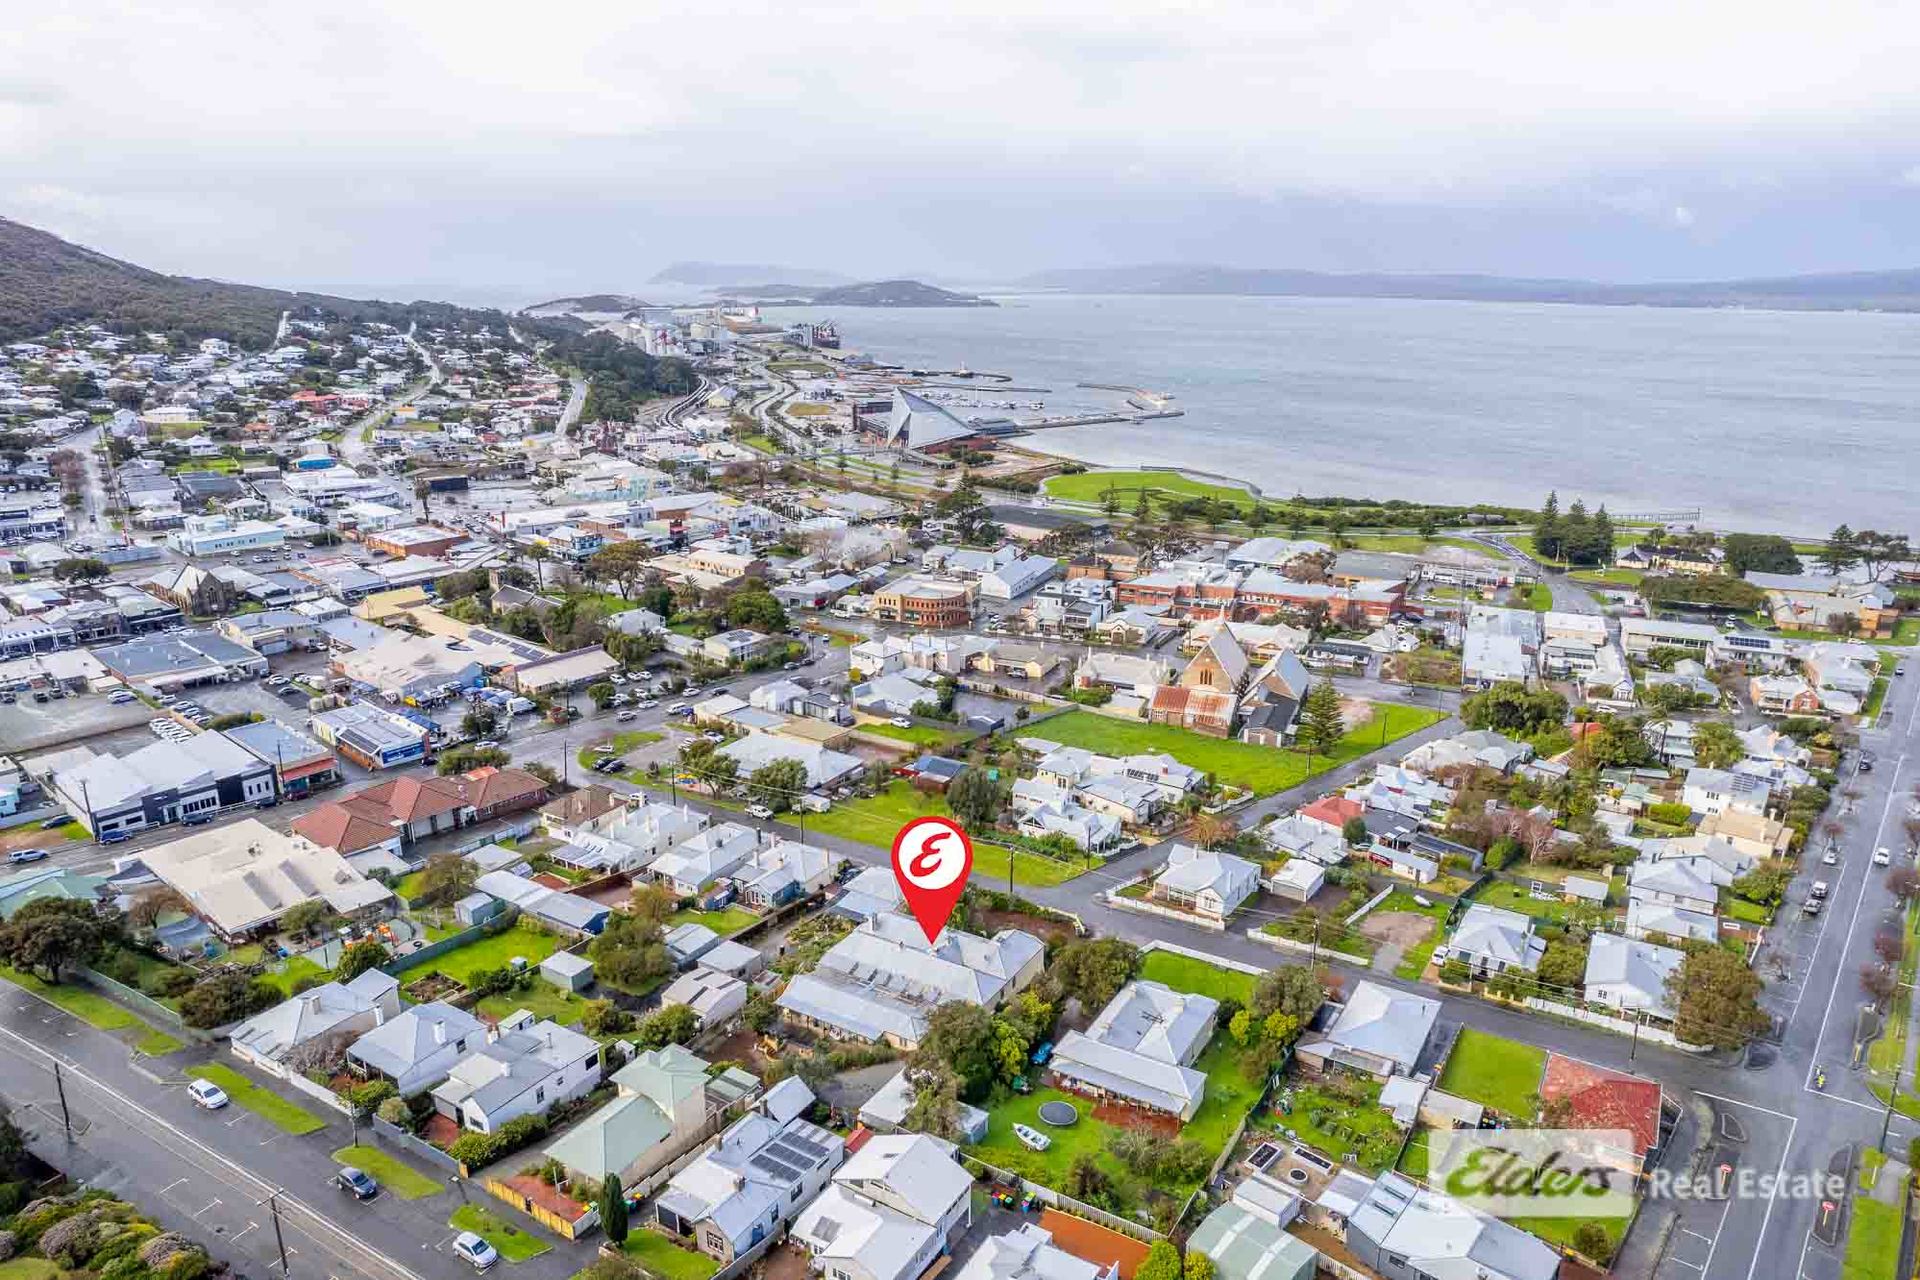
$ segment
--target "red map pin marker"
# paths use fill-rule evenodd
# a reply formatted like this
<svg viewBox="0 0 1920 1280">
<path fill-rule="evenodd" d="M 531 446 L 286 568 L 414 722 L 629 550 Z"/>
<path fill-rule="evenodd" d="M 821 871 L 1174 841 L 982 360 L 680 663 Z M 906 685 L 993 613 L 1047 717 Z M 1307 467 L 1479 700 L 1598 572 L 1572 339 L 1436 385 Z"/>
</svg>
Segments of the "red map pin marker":
<svg viewBox="0 0 1920 1280">
<path fill-rule="evenodd" d="M 965 887 L 973 859 L 972 845 L 962 826 L 947 818 L 929 816 L 912 820 L 898 831 L 892 845 L 892 866 L 909 909 L 922 928 L 930 944 L 937 941 Z"/>
</svg>

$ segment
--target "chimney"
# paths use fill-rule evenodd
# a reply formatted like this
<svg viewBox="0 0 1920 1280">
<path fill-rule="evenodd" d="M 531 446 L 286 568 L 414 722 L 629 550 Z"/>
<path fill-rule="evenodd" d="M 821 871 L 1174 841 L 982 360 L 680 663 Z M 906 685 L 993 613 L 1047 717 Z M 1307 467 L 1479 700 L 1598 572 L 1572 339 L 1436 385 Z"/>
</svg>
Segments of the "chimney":
<svg viewBox="0 0 1920 1280">
<path fill-rule="evenodd" d="M 443 1022 L 436 1021 L 433 1025 L 433 1036 L 434 1040 L 437 1045 L 443 1045 L 446 1041 L 446 1030 Z"/>
</svg>

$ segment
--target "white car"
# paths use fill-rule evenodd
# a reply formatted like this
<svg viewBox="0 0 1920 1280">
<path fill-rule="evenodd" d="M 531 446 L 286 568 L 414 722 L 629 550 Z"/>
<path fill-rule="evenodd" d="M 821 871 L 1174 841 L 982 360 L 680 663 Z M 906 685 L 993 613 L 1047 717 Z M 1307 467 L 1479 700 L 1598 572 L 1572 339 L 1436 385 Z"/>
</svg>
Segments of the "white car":
<svg viewBox="0 0 1920 1280">
<path fill-rule="evenodd" d="M 610 676 L 610 682 L 615 685 L 622 685 L 627 682 L 627 678 L 624 674 L 616 672 Z"/>
<path fill-rule="evenodd" d="M 658 706 L 658 700 L 651 698 L 641 698 L 635 705 L 637 709 L 651 709 Z"/>
<path fill-rule="evenodd" d="M 754 804 L 747 807 L 746 812 L 755 819 L 767 820 L 774 817 L 774 811 L 769 807 L 762 804 Z"/>
<path fill-rule="evenodd" d="M 461 1232 L 452 1243 L 451 1248 L 456 1257 L 468 1262 L 478 1271 L 485 1271 L 499 1261 L 499 1254 L 493 1246 L 478 1234 L 471 1232 Z"/>
<path fill-rule="evenodd" d="M 891 717 L 888 722 L 891 726 L 904 729 L 912 727 L 913 722 L 909 717 L 903 716 Z"/>
<path fill-rule="evenodd" d="M 222 1088 L 203 1078 L 197 1078 L 189 1083 L 187 1092 L 197 1106 L 209 1110 L 218 1110 L 228 1105 L 229 1097 Z"/>
<path fill-rule="evenodd" d="M 1830 847 L 1825 853 L 1822 859 L 1823 865 L 1837 865 L 1840 861 L 1839 856 L 1836 850 Z"/>
<path fill-rule="evenodd" d="M 1890 850 L 1885 846 L 1879 846 L 1872 857 L 1875 866 L 1890 866 L 1891 858 Z"/>
</svg>

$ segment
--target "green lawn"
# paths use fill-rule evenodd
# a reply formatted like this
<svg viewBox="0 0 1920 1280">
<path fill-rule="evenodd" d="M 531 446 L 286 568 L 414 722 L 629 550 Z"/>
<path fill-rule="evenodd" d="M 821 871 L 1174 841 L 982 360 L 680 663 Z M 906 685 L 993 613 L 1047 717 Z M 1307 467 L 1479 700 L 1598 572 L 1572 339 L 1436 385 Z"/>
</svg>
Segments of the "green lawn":
<svg viewBox="0 0 1920 1280">
<path fill-rule="evenodd" d="M 763 433 L 752 433 L 740 437 L 741 442 L 764 453 L 775 454 L 782 451 L 773 438 Z"/>
<path fill-rule="evenodd" d="M 188 1079 L 205 1079 L 225 1090 L 233 1103 L 254 1112 L 284 1131 L 297 1136 L 317 1131 L 325 1127 L 325 1121 L 307 1110 L 254 1083 L 231 1068 L 218 1063 L 207 1063 L 185 1069 Z"/>
<path fill-rule="evenodd" d="M 76 820 L 71 820 L 54 829 L 56 834 L 69 841 L 79 841 L 89 839 L 91 834 L 85 825 Z"/>
<path fill-rule="evenodd" d="M 483 1237 L 498 1250 L 502 1258 L 510 1263 L 522 1262 L 546 1253 L 552 1248 L 545 1240 L 515 1225 L 488 1209 L 472 1204 L 465 1204 L 455 1211 L 449 1219 L 449 1225 L 458 1230 L 471 1231 Z"/>
<path fill-rule="evenodd" d="M 1874 679 L 1862 713 L 1869 721 L 1879 714 L 1889 692 L 1890 682 L 1886 676 L 1879 676 Z"/>
<path fill-rule="evenodd" d="M 629 1233 L 622 1246 L 622 1251 L 663 1280 L 707 1280 L 718 1270 L 719 1264 L 717 1260 L 703 1253 L 682 1248 L 659 1232 L 640 1228 L 636 1225 Z"/>
<path fill-rule="evenodd" d="M 1528 1232 L 1557 1247 L 1575 1249 L 1574 1239 L 1577 1231 L 1585 1222 L 1596 1222 L 1607 1235 L 1607 1247 L 1599 1262 L 1607 1263 L 1618 1249 L 1630 1220 L 1626 1217 L 1596 1217 L 1556 1216 L 1539 1218 L 1519 1217 L 1506 1219 L 1511 1225 Z M 1891 1270 L 1877 1274 L 1892 1275 Z"/>
<path fill-rule="evenodd" d="M 529 967 L 536 966 L 561 946 L 558 936 L 516 926 L 497 934 L 483 937 L 449 952 L 430 962 L 430 966 L 464 984 L 476 972 L 504 967 L 515 957 L 524 958 Z"/>
<path fill-rule="evenodd" d="M 1476 552 L 1491 559 L 1493 554 L 1490 548 L 1466 538 L 1443 536 L 1424 538 L 1416 534 L 1349 534 L 1344 535 L 1344 542 L 1353 549 L 1421 555 L 1440 547 L 1453 547 Z"/>
<path fill-rule="evenodd" d="M 859 731 L 897 740 L 925 748 L 938 753 L 967 740 L 970 735 L 962 731 L 917 724 L 903 728 L 884 721 L 875 721 L 858 726 Z"/>
<path fill-rule="evenodd" d="M 305 977 L 323 974 L 327 972 L 320 964 L 304 955 L 294 955 L 275 969 L 261 976 L 281 990 L 284 995 L 291 996 L 294 983 Z"/>
<path fill-rule="evenodd" d="M 410 902 L 421 893 L 426 877 L 425 868 L 407 874 L 395 881 L 394 892 L 403 903 Z"/>
<path fill-rule="evenodd" d="M 371 1175 L 386 1189 L 405 1199 L 412 1200 L 434 1195 L 446 1189 L 440 1181 L 418 1171 L 382 1149 L 366 1145 L 344 1147 L 333 1152 L 331 1158 L 340 1164 L 358 1168 Z"/>
<path fill-rule="evenodd" d="M 805 815 L 806 830 L 858 841 L 881 848 L 890 848 L 895 834 L 908 820 L 929 814 L 949 816 L 942 797 L 919 791 L 897 778 L 873 798 L 838 802 L 826 813 Z M 973 877 L 985 884 L 1005 884 L 1010 852 L 1014 884 L 1041 887 L 1056 885 L 1104 864 L 1100 858 L 1065 861 L 1022 850 L 1012 850 L 976 839 Z M 780 821 L 797 825 L 800 816 L 788 814 Z"/>
<path fill-rule="evenodd" d="M 1760 925 L 1765 925 L 1772 919 L 1772 913 L 1767 908 L 1722 890 L 1719 896 L 1721 913 L 1736 921 Z"/>
<path fill-rule="evenodd" d="M 1568 575 L 1573 581 L 1588 585 L 1638 590 L 1643 576 L 1638 570 L 1612 568 L 1604 570 L 1592 569 L 1577 570 Z"/>
<path fill-rule="evenodd" d="M 1567 919 L 1572 904 L 1557 899 L 1543 900 L 1534 898 L 1527 888 L 1510 881 L 1496 880 L 1489 882 L 1473 895 L 1472 902 L 1516 911 L 1546 922 L 1562 923 Z"/>
<path fill-rule="evenodd" d="M 1844 1280 L 1884 1280 L 1895 1275 L 1898 1265 L 1902 1232 L 1902 1221 L 1899 1209 L 1857 1193 L 1853 1198 L 1842 1275 Z"/>
<path fill-rule="evenodd" d="M 1429 1131 L 1424 1127 L 1416 1127 L 1404 1147 L 1396 1168 L 1401 1173 L 1424 1182 L 1428 1176 L 1429 1166 Z"/>
<path fill-rule="evenodd" d="M 134 1046 L 137 1052 L 147 1057 L 160 1057 L 180 1050 L 185 1047 L 184 1043 L 166 1032 L 156 1030 L 149 1032 L 135 1041 Z"/>
<path fill-rule="evenodd" d="M 564 991 L 542 978 L 536 977 L 531 987 L 523 992 L 509 992 L 485 996 L 477 1002 L 475 1008 L 477 1013 L 500 1019 L 524 1008 L 538 1019 L 550 1019 L 562 1026 L 572 1025 L 585 1014 L 585 999 Z"/>
<path fill-rule="evenodd" d="M 1405 950 L 1395 968 L 1395 976 L 1417 982 L 1423 973 L 1440 938 L 1440 929 L 1448 913 L 1448 904 L 1431 898 L 1425 907 L 1415 901 L 1411 891 L 1396 888 L 1370 915 L 1376 915 L 1388 912 L 1425 915 L 1432 921 L 1425 939 Z"/>
<path fill-rule="evenodd" d="M 1050 497 L 1093 504 L 1101 503 L 1107 490 L 1114 489 L 1122 510 L 1130 510 L 1140 489 L 1182 497 L 1212 497 L 1239 506 L 1252 504 L 1252 494 L 1244 488 L 1190 478 L 1175 472 L 1132 470 L 1099 470 L 1070 475 L 1056 475 L 1044 481 L 1043 490 Z"/>
<path fill-rule="evenodd" d="M 1147 1185 L 1110 1152 L 1116 1128 L 1093 1117 L 1090 1100 L 1049 1087 L 1036 1087 L 1030 1094 L 1013 1096 L 990 1111 L 987 1140 L 968 1149 L 984 1161 L 1052 1187 L 1061 1187 L 1074 1160 L 1083 1153 L 1092 1157 L 1128 1201 L 1137 1203 L 1152 1189 L 1180 1201 L 1193 1190 L 1193 1185 Z M 1257 1074 L 1249 1076 L 1243 1068 L 1244 1052 L 1220 1035 L 1193 1065 L 1207 1075 L 1206 1098 L 1192 1120 L 1182 1127 L 1180 1138 L 1193 1140 L 1211 1152 L 1218 1153 L 1257 1100 L 1265 1081 Z M 1065 1128 L 1050 1127 L 1038 1118 L 1039 1105 L 1052 1100 L 1068 1101 L 1081 1113 L 1078 1123 Z M 1014 1123 L 1024 1123 L 1054 1138 L 1047 1152 L 1034 1152 L 1020 1143 L 1011 1130 Z"/>
<path fill-rule="evenodd" d="M 1035 730 L 1035 736 L 1108 755 L 1126 755 L 1164 752 L 1190 766 L 1213 775 L 1219 781 L 1267 795 L 1299 784 L 1310 776 L 1359 757 L 1441 720 L 1444 712 L 1397 703 L 1373 703 L 1374 714 L 1344 735 L 1332 756 L 1314 755 L 1310 774 L 1307 753 L 1290 749 L 1277 749 L 1203 735 L 1177 727 L 1121 720 L 1087 711 L 1073 711 L 1047 720 Z"/>
<path fill-rule="evenodd" d="M 1208 996 L 1217 1000 L 1232 999 L 1245 1005 L 1250 1001 L 1256 981 L 1254 975 L 1224 968 L 1172 952 L 1155 950 L 1143 958 L 1141 977 L 1177 990 Z"/>
<path fill-rule="evenodd" d="M 1278 1118 L 1280 1123 L 1296 1132 L 1302 1140 L 1338 1163 L 1347 1163 L 1349 1155 L 1367 1173 L 1376 1174 L 1391 1166 L 1399 1152 L 1398 1131 L 1391 1116 L 1377 1105 L 1379 1086 L 1367 1081 L 1371 1102 L 1351 1102 L 1324 1088 L 1312 1085 L 1298 1085 L 1291 1087 L 1291 1111 Z"/>
<path fill-rule="evenodd" d="M 682 910 L 671 916 L 667 922 L 669 927 L 690 923 L 702 924 L 724 937 L 731 936 L 759 919 L 757 913 L 738 907 L 729 907 L 716 911 Z"/>
<path fill-rule="evenodd" d="M 0 965 L 0 978 L 12 983 L 55 1005 L 99 1030 L 112 1032 L 143 1026 L 133 1014 L 91 989 L 61 984 L 49 984 L 33 975 Z"/>
<path fill-rule="evenodd" d="M 1470 1028 L 1463 1028 L 1450 1052 L 1438 1088 L 1492 1108 L 1510 1120 L 1525 1124 L 1533 1119 L 1538 1102 L 1538 1090 L 1545 1070 L 1546 1050 Z"/>
<path fill-rule="evenodd" d="M 583 768 L 589 768 L 602 756 L 601 747 L 610 747 L 615 755 L 622 755 L 643 746 L 662 741 L 665 734 L 651 731 L 638 730 L 618 733 L 610 739 L 583 747 L 577 754 L 577 763 Z"/>
</svg>

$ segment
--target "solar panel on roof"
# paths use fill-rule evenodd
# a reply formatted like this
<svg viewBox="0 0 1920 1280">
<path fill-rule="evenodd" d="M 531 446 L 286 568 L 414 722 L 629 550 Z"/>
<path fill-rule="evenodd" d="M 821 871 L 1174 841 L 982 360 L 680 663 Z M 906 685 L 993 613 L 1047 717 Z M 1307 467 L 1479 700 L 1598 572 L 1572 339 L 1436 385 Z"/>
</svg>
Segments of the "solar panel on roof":
<svg viewBox="0 0 1920 1280">
<path fill-rule="evenodd" d="M 749 1162 L 751 1166 L 770 1174 L 777 1179 L 784 1182 L 794 1182 L 800 1179 L 800 1171 L 764 1153 L 753 1155 Z"/>
<path fill-rule="evenodd" d="M 773 1146 L 778 1147 L 785 1146 L 797 1149 L 812 1160 L 817 1161 L 826 1155 L 828 1148 L 824 1145 L 810 1140 L 792 1132 L 787 1132 Z"/>
</svg>

